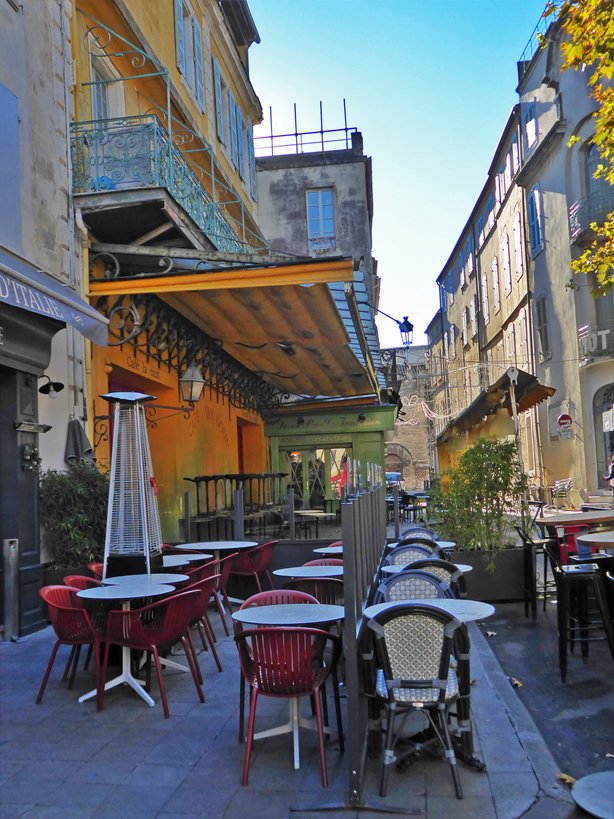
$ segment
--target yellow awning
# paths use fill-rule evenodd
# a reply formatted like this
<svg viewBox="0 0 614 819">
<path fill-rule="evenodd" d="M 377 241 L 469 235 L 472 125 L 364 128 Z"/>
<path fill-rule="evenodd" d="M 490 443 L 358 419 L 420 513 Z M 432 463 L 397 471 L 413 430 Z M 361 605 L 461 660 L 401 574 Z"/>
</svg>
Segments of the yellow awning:
<svg viewBox="0 0 614 819">
<path fill-rule="evenodd" d="M 354 276 L 352 259 L 272 266 L 260 268 L 230 268 L 173 275 L 91 281 L 90 293 L 94 297 L 128 294 L 152 294 L 159 297 L 208 335 L 221 342 L 226 351 L 245 366 L 282 390 L 301 395 L 349 396 L 375 392 L 375 388 L 365 368 L 352 349 L 347 331 L 327 282 L 353 282 Z"/>
</svg>

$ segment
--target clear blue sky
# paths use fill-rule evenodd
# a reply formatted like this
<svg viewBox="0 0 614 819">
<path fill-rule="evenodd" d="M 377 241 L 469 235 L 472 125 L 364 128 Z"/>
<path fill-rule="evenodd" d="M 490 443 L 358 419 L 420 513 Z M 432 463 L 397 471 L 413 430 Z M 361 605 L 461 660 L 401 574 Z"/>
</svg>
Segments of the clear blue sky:
<svg viewBox="0 0 614 819">
<path fill-rule="evenodd" d="M 343 98 L 346 102 L 348 124 L 363 132 L 365 154 L 372 156 L 374 195 L 373 251 L 382 278 L 380 308 L 400 320 L 406 314 L 415 325 L 414 344 L 425 343 L 424 330 L 438 308 L 435 280 L 441 271 L 485 181 L 487 171 L 511 108 L 518 101 L 516 64 L 545 6 L 545 0 L 272 0 L 249 0 L 250 8 L 262 41 L 250 49 L 250 74 L 264 111 L 264 123 L 255 133 L 268 133 L 269 107 L 273 109 L 273 133 L 293 132 L 293 103 L 297 104 L 299 131 L 319 129 L 319 102 L 323 103 L 324 129 L 343 128 Z M 378 316 L 381 346 L 398 346 L 401 340 L 395 323 Z"/>
</svg>

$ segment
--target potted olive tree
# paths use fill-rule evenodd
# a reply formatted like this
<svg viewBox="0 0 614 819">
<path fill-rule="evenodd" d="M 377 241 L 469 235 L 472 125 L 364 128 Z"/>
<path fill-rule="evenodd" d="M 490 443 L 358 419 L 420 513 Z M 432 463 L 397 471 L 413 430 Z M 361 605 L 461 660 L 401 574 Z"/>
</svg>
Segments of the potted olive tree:
<svg viewBox="0 0 614 819">
<path fill-rule="evenodd" d="M 40 480 L 40 516 L 43 533 L 43 545 L 51 561 L 46 570 L 45 583 L 60 582 L 64 575 L 71 573 L 87 573 L 87 564 L 92 561 L 101 561 L 103 557 L 109 487 L 108 476 L 91 463 L 82 462 L 71 466 L 65 471 L 50 470 L 43 473 Z"/>
<path fill-rule="evenodd" d="M 456 466 L 443 473 L 432 495 L 431 502 L 435 514 L 441 522 L 439 529 L 443 536 L 458 544 L 452 558 L 455 562 L 472 565 L 472 571 L 467 574 L 466 579 L 469 596 L 475 599 L 490 600 L 509 600 L 524 599 L 523 553 L 512 525 L 526 519 L 526 478 L 520 463 L 515 442 L 490 438 L 479 440 L 463 453 Z"/>
</svg>

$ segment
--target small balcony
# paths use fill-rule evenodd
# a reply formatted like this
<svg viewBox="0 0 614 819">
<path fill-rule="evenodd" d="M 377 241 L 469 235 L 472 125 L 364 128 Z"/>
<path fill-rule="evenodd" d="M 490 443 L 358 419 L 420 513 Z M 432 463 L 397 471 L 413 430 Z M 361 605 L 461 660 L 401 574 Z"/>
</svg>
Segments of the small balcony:
<svg viewBox="0 0 614 819">
<path fill-rule="evenodd" d="M 569 215 L 570 231 L 572 242 L 580 243 L 593 239 L 592 223 L 602 224 L 610 212 L 614 211 L 614 188 L 609 188 L 604 186 L 601 190 L 575 202 L 569 209 Z"/>
<path fill-rule="evenodd" d="M 219 251 L 243 253 L 255 249 L 264 249 L 264 242 L 254 234 L 239 238 L 223 212 L 224 204 L 216 202 L 198 177 L 197 173 L 170 139 L 168 133 L 154 114 L 113 119 L 79 122 L 71 124 L 71 156 L 74 194 L 105 194 L 109 192 L 136 191 L 147 189 L 163 189 L 173 198 Z"/>
<path fill-rule="evenodd" d="M 594 325 L 588 325 L 578 328 L 578 345 L 579 355 L 581 362 L 586 363 L 591 360 L 603 357 L 614 356 L 614 320 L 610 321 L 604 321 Z"/>
</svg>

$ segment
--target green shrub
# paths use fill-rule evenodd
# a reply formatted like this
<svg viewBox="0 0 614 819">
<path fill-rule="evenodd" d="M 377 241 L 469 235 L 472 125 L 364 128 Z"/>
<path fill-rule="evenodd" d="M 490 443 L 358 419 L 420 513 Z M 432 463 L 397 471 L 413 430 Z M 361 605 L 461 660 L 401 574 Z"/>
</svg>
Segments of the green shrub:
<svg viewBox="0 0 614 819">
<path fill-rule="evenodd" d="M 103 560 L 109 487 L 108 476 L 93 465 L 81 463 L 70 467 L 67 471 L 50 470 L 43 473 L 40 480 L 40 515 L 44 533 L 44 541 L 49 550 L 53 563 L 58 567 L 72 567 L 85 566 L 88 562 Z"/>
<path fill-rule="evenodd" d="M 525 505 L 527 482 L 519 461 L 515 442 L 486 438 L 479 440 L 463 453 L 455 467 L 443 473 L 432 494 L 431 501 L 433 512 L 441 522 L 440 529 L 444 535 L 457 543 L 460 548 L 475 549 L 496 552 L 514 542 L 512 524 L 518 513 L 522 515 Z"/>
</svg>

